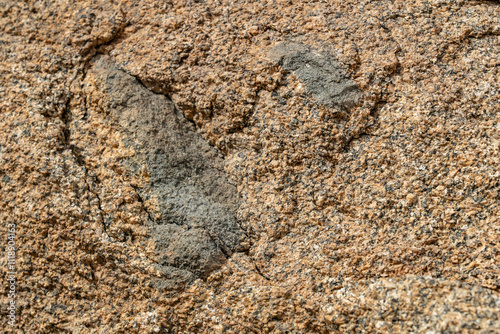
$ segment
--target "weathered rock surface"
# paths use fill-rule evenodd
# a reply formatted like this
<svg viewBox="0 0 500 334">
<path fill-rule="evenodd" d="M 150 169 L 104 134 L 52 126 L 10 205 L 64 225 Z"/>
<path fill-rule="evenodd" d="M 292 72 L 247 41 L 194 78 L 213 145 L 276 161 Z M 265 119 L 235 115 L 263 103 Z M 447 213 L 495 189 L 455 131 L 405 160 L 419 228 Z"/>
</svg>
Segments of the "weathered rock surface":
<svg viewBox="0 0 500 334">
<path fill-rule="evenodd" d="M 0 2 L 0 218 L 2 235 L 6 235 L 6 223 L 17 223 L 17 332 L 46 333 L 272 333 L 499 332 L 500 208 L 498 173 L 500 142 L 500 7 L 498 1 L 235 1 L 100 1 Z M 174 104 L 212 147 L 199 138 L 193 126 L 175 112 Z"/>
<path fill-rule="evenodd" d="M 107 57 L 99 57 L 87 74 L 87 78 L 92 77 L 102 98 L 102 104 L 111 124 L 118 126 L 123 134 L 125 145 L 133 148 L 136 153 L 133 158 L 125 160 L 124 163 L 132 173 L 138 173 L 143 167 L 147 167 L 150 185 L 146 191 L 140 191 L 142 200 L 148 202 L 155 201 L 157 214 L 150 212 L 151 233 L 156 242 L 159 258 L 158 263 L 163 274 L 168 277 L 206 277 L 212 270 L 217 269 L 232 252 L 244 249 L 240 246 L 243 238 L 243 233 L 238 224 L 235 216 L 239 202 L 236 188 L 228 182 L 224 170 L 221 156 L 197 132 L 195 126 L 178 113 L 174 105 L 167 97 L 150 91 L 134 78 L 120 70 Z"/>
<path fill-rule="evenodd" d="M 341 108 L 347 110 L 360 103 L 362 93 L 358 89 L 356 83 L 350 80 L 345 70 L 340 63 L 336 61 L 331 54 L 322 55 L 318 51 L 312 50 L 303 45 L 289 44 L 284 43 L 278 45 L 271 50 L 271 58 L 276 58 L 281 68 L 288 71 L 292 71 L 299 80 L 306 85 L 307 91 L 321 104 L 331 108 Z"/>
</svg>

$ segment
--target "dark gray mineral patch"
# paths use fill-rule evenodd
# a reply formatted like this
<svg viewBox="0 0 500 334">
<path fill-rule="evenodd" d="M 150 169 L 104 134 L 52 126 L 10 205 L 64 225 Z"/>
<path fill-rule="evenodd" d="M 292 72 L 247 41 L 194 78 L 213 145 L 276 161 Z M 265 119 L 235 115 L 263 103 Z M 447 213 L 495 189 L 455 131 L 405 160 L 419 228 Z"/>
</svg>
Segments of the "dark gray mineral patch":
<svg viewBox="0 0 500 334">
<path fill-rule="evenodd" d="M 193 124 L 177 111 L 172 101 L 166 96 L 152 92 L 143 86 L 138 80 L 119 69 L 107 57 L 101 57 L 96 60 L 93 69 L 102 87 L 106 107 L 111 122 L 121 128 L 127 145 L 132 145 L 140 158 L 125 162 L 127 166 L 132 171 L 139 169 L 141 159 L 146 162 L 150 175 L 150 190 L 141 192 L 144 200 L 155 198 L 162 217 L 151 223 L 159 255 L 159 269 L 163 276 L 171 280 L 157 282 L 162 286 L 204 277 L 217 268 L 235 251 L 239 251 L 243 233 L 238 224 L 235 215 L 239 202 L 236 188 L 228 182 L 223 167 L 223 160 L 220 154 L 203 139 Z"/>
<path fill-rule="evenodd" d="M 271 50 L 271 57 L 276 60 L 281 67 L 287 71 L 292 72 L 305 84 L 306 88 L 319 103 L 331 108 L 340 108 L 346 110 L 356 105 L 361 101 L 362 95 L 354 81 L 350 80 L 346 72 L 338 61 L 331 55 L 327 53 L 320 53 L 304 45 L 289 43 L 283 43 L 278 45 Z"/>
</svg>

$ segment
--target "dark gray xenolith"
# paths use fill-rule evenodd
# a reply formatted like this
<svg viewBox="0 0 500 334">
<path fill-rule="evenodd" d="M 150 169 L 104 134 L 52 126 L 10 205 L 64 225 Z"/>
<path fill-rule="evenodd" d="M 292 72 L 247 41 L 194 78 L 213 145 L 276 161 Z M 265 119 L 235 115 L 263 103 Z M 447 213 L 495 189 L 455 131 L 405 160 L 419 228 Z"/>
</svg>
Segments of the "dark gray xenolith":
<svg viewBox="0 0 500 334">
<path fill-rule="evenodd" d="M 155 282 L 161 287 L 175 287 L 177 283 L 190 281 L 196 278 L 202 278 L 221 265 L 232 252 L 239 251 L 243 233 L 238 224 L 235 215 L 239 201 L 236 188 L 228 182 L 223 169 L 223 160 L 219 153 L 203 139 L 194 126 L 179 113 L 170 99 L 163 95 L 154 93 L 143 86 L 139 81 L 119 69 L 106 57 L 96 58 L 95 64 L 92 70 L 101 86 L 106 108 L 112 123 L 117 125 L 122 129 L 127 145 L 132 145 L 140 158 L 125 162 L 131 171 L 140 169 L 141 160 L 146 162 L 150 175 L 150 191 L 141 192 L 144 200 L 155 198 L 162 218 L 152 223 L 152 231 L 156 242 L 159 255 L 159 270 L 165 279 Z"/>
<path fill-rule="evenodd" d="M 356 105 L 361 101 L 362 95 L 355 82 L 349 79 L 346 72 L 333 56 L 326 52 L 320 53 L 304 45 L 289 43 L 282 43 L 272 49 L 270 55 L 284 70 L 292 72 L 305 84 L 306 88 L 319 103 L 331 108 L 339 108 L 346 110 Z"/>
</svg>

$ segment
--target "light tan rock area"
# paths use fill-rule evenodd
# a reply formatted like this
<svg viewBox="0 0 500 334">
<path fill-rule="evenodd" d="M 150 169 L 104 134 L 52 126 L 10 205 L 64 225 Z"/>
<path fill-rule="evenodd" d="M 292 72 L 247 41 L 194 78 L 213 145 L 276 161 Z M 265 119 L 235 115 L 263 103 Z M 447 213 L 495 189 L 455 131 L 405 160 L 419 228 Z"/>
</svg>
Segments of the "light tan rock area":
<svg viewBox="0 0 500 334">
<path fill-rule="evenodd" d="M 12 1 L 0 0 L 0 137 L 1 333 L 500 333 L 500 1 L 433 0 L 393 1 L 310 0 L 228 1 L 224 0 L 154 1 Z M 15 224 L 15 324 L 9 324 L 9 232 Z"/>
</svg>

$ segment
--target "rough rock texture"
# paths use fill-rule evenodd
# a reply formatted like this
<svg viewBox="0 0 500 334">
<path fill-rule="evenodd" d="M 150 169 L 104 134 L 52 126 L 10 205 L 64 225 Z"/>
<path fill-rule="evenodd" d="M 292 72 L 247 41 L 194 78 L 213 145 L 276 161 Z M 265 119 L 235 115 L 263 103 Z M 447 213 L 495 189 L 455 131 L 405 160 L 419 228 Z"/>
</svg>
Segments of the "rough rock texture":
<svg viewBox="0 0 500 334">
<path fill-rule="evenodd" d="M 310 50 L 306 46 L 300 45 L 282 43 L 278 45 L 270 51 L 271 58 L 275 58 L 282 69 L 292 72 L 301 82 L 305 84 L 307 90 L 317 102 L 331 108 L 338 108 L 347 110 L 358 104 L 361 99 L 361 93 L 358 89 L 355 82 L 350 80 L 342 67 L 342 65 L 335 60 L 332 55 L 323 55 L 314 50 Z"/>
<path fill-rule="evenodd" d="M 133 148 L 136 154 L 123 162 L 129 172 L 137 174 L 146 169 L 149 176 L 149 188 L 139 191 L 141 201 L 148 207 L 156 208 L 157 214 L 150 212 L 151 233 L 156 242 L 159 268 L 166 277 L 182 277 L 186 280 L 191 280 L 195 277 L 205 277 L 212 271 L 220 266 L 234 251 L 244 249 L 240 245 L 243 235 L 235 216 L 238 205 L 237 190 L 227 180 L 220 155 L 196 132 L 196 127 L 178 113 L 173 103 L 163 95 L 152 93 L 134 78 L 120 70 L 107 58 L 99 56 L 87 74 L 86 80 L 95 91 L 91 95 L 93 103 L 99 103 L 109 119 L 109 123 L 118 127 L 122 132 L 125 146 Z"/>
<path fill-rule="evenodd" d="M 0 195 L 2 236 L 8 222 L 17 222 L 18 262 L 18 331 L 33 333 L 155 333 L 237 333 L 420 332 L 435 333 L 500 332 L 500 202 L 498 172 L 500 141 L 500 10 L 499 1 L 211 1 L 94 1 L 74 2 L 0 2 Z M 184 152 L 168 144 L 181 130 L 190 134 L 175 141 L 187 146 Z M 213 148 L 199 139 L 190 124 L 174 112 L 174 104 Z M 187 170 L 176 165 L 176 153 L 186 152 Z M 187 236 L 200 243 L 186 244 L 174 235 Z M 238 194 L 223 180 L 222 165 Z M 196 248 L 200 257 L 182 256 Z M 221 215 L 205 208 L 220 208 Z"/>
</svg>

